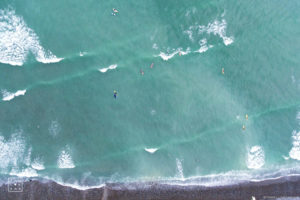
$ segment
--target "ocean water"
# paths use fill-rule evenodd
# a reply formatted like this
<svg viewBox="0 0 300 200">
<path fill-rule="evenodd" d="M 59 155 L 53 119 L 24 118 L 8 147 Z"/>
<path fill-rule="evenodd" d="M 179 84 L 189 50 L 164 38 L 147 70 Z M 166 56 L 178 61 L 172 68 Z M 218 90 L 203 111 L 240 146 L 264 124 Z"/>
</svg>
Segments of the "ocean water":
<svg viewBox="0 0 300 200">
<path fill-rule="evenodd" d="M 187 1 L 171 0 L 107 1 L 85 0 L 42 0 L 0 0 L 0 177 L 13 176 L 47 178 L 61 183 L 85 186 L 95 186 L 110 182 L 167 180 L 174 183 L 221 184 L 232 181 L 266 178 L 300 173 L 300 59 L 299 55 L 300 49 L 300 2 L 296 0 L 235 1 L 231 0 L 191 0 Z M 117 13 L 113 14 L 113 8 L 118 9 Z M 117 99 L 112 95 L 117 91 Z"/>
</svg>

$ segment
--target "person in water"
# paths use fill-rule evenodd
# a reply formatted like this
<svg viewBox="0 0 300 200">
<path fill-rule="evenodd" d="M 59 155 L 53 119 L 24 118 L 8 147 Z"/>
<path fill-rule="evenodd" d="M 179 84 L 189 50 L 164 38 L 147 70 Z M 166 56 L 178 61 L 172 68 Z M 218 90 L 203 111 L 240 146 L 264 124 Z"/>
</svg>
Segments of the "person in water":
<svg viewBox="0 0 300 200">
<path fill-rule="evenodd" d="M 114 96 L 115 100 L 117 97 L 117 92 L 118 91 L 114 90 Z"/>
<path fill-rule="evenodd" d="M 141 68 L 140 71 L 141 75 L 144 75 L 144 72 Z"/>
<path fill-rule="evenodd" d="M 118 10 L 114 8 L 111 10 L 113 10 L 112 15 L 115 16 L 118 12 Z"/>
</svg>

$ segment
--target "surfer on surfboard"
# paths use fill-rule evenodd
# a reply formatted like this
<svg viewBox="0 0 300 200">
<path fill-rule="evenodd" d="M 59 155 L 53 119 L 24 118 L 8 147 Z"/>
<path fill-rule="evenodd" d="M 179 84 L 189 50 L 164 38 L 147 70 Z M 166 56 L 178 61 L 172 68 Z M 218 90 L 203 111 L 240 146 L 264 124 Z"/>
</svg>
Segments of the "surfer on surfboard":
<svg viewBox="0 0 300 200">
<path fill-rule="evenodd" d="M 114 8 L 111 10 L 113 11 L 112 14 L 113 15 L 115 16 L 118 12 L 118 10 Z"/>
</svg>

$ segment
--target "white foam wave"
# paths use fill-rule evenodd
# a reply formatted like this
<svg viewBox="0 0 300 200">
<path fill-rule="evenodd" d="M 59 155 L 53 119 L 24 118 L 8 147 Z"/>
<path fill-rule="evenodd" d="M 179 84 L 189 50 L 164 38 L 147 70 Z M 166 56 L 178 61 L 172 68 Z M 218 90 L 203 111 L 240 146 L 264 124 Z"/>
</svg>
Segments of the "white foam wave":
<svg viewBox="0 0 300 200">
<path fill-rule="evenodd" d="M 98 70 L 103 73 L 104 73 L 108 71 L 109 70 L 116 69 L 117 68 L 117 64 L 112 64 L 114 65 L 110 65 L 110 66 L 106 68 L 102 68 Z"/>
<path fill-rule="evenodd" d="M 25 95 L 26 91 L 27 90 L 18 90 L 17 92 L 13 93 L 7 92 L 6 90 L 2 90 L 3 97 L 2 100 L 5 101 L 9 101 L 13 99 L 18 96 L 23 95 Z"/>
<path fill-rule="evenodd" d="M 189 27 L 189 29 L 184 31 L 183 33 L 188 35 L 190 40 L 193 41 L 194 41 L 193 35 L 195 34 L 202 35 L 203 33 L 210 34 L 218 35 L 221 39 L 222 37 L 223 42 L 226 46 L 231 44 L 234 42 L 234 38 L 231 36 L 229 37 L 226 35 L 227 23 L 225 19 L 220 20 L 222 21 L 216 20 L 213 22 L 208 24 L 207 26 L 203 25 L 196 25 L 198 24 Z M 204 48 L 205 47 L 201 48 L 204 49 Z"/>
<path fill-rule="evenodd" d="M 185 50 L 187 51 L 184 51 L 180 49 L 179 48 L 180 51 L 178 52 L 182 55 L 186 55 L 190 53 L 191 51 L 189 47 Z"/>
<path fill-rule="evenodd" d="M 42 159 L 38 157 L 39 158 L 35 158 L 32 163 L 31 166 L 33 169 L 40 170 L 44 170 L 45 169 L 43 160 Z"/>
<path fill-rule="evenodd" d="M 300 131 L 298 132 L 294 130 L 292 133 L 292 137 L 293 143 L 292 141 L 293 146 L 289 153 L 290 158 L 297 160 L 300 160 Z"/>
<path fill-rule="evenodd" d="M 199 45 L 200 43 L 200 49 L 194 52 L 197 52 L 202 53 L 207 51 L 208 49 L 214 47 L 211 45 L 208 46 L 207 43 L 207 39 L 203 38 L 205 39 L 200 40 Z"/>
<path fill-rule="evenodd" d="M 177 158 L 176 159 L 177 173 L 178 173 L 177 176 L 182 180 L 184 180 L 184 176 L 183 172 L 182 161 Z"/>
<path fill-rule="evenodd" d="M 0 10 L 0 62 L 2 63 L 19 66 L 22 66 L 26 60 L 27 56 L 30 52 L 34 55 L 37 61 L 44 63 L 49 63 L 58 62 L 62 60 L 62 58 L 58 58 L 51 52 L 44 49 L 40 44 L 39 39 L 35 32 L 27 26 L 23 18 L 15 14 L 15 11 L 8 9 Z"/>
<path fill-rule="evenodd" d="M 27 168 L 20 171 L 15 169 L 13 169 L 9 174 L 9 175 L 21 177 L 37 177 L 38 175 L 36 171 L 37 170 L 35 170 L 31 168 Z"/>
<path fill-rule="evenodd" d="M 70 150 L 68 146 L 65 150 L 62 150 L 58 158 L 57 163 L 58 168 L 74 168 L 75 166 L 71 156 L 69 152 Z"/>
<path fill-rule="evenodd" d="M 178 49 L 177 51 L 175 51 L 169 54 L 168 53 L 160 52 L 159 56 L 164 60 L 166 61 L 170 59 L 176 55 L 178 53 L 179 53 Z"/>
<path fill-rule="evenodd" d="M 73 188 L 80 190 L 83 190 L 92 189 L 105 187 L 105 184 L 101 184 L 93 186 L 83 186 L 78 184 L 78 182 L 71 183 L 67 183 L 62 181 L 61 178 L 50 178 L 46 176 L 45 178 L 51 180 L 52 180 L 61 185 Z"/>
<path fill-rule="evenodd" d="M 194 41 L 193 34 L 192 30 L 185 30 L 184 33 L 188 35 L 190 40 L 193 41 Z M 190 29 L 191 29 L 191 28 L 190 27 Z"/>
<path fill-rule="evenodd" d="M 17 166 L 19 162 L 23 159 L 23 157 L 25 150 L 25 142 L 22 136 L 21 137 L 21 133 L 15 133 L 11 135 L 10 139 L 6 140 L 5 139 L 4 137 L 0 135 L 0 168 L 4 169 L 8 167 L 9 166 Z"/>
<path fill-rule="evenodd" d="M 36 58 L 39 62 L 47 64 L 48 63 L 55 63 L 59 62 L 65 58 L 57 58 L 57 57 L 53 55 L 48 55 L 46 58 L 45 55 L 42 54 L 40 55 Z"/>
<path fill-rule="evenodd" d="M 214 35 L 218 35 L 222 38 L 224 43 L 226 46 L 232 43 L 233 43 L 233 37 L 227 37 L 226 34 L 227 23 L 226 20 L 222 19 L 222 21 L 215 20 L 213 23 L 209 23 L 206 28 L 206 32 L 209 34 L 213 33 Z"/>
<path fill-rule="evenodd" d="M 161 52 L 160 53 L 158 56 L 162 58 L 163 60 L 167 61 L 172 58 L 177 54 L 182 55 L 186 55 L 190 53 L 191 52 L 189 47 L 188 49 L 187 47 L 186 51 L 183 51 L 182 48 L 179 48 L 175 50 L 171 53 L 167 53 Z"/>
<path fill-rule="evenodd" d="M 144 148 L 144 150 L 152 154 L 156 152 L 158 149 L 159 148 Z"/>
<path fill-rule="evenodd" d="M 256 146 L 251 147 L 251 148 L 248 153 L 247 163 L 247 167 L 250 169 L 258 169 L 262 167 L 265 163 L 265 155 L 263 150 L 262 147 L 256 145 Z"/>
</svg>

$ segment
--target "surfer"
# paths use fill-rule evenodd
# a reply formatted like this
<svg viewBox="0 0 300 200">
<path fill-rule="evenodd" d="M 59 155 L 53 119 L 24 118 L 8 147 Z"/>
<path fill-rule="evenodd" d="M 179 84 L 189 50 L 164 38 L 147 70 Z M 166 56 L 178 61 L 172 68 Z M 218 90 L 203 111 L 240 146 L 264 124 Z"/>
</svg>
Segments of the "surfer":
<svg viewBox="0 0 300 200">
<path fill-rule="evenodd" d="M 245 115 L 246 120 L 248 120 L 248 114 Z"/>
<path fill-rule="evenodd" d="M 242 128 L 244 131 L 246 129 L 245 125 L 243 125 Z"/>
<path fill-rule="evenodd" d="M 141 75 L 144 75 L 144 72 L 141 68 L 140 71 Z"/>
<path fill-rule="evenodd" d="M 224 68 L 222 68 L 222 74 L 224 74 Z"/>
<path fill-rule="evenodd" d="M 151 70 L 153 68 L 154 64 L 153 62 L 150 66 Z"/>
<path fill-rule="evenodd" d="M 115 100 L 117 97 L 117 92 L 118 91 L 114 90 L 114 96 Z"/>
<path fill-rule="evenodd" d="M 114 8 L 111 10 L 113 10 L 112 15 L 114 15 L 115 16 L 118 12 L 118 10 Z"/>
<path fill-rule="evenodd" d="M 182 54 L 181 50 L 180 52 L 179 50 L 179 56 L 183 55 Z"/>
</svg>

